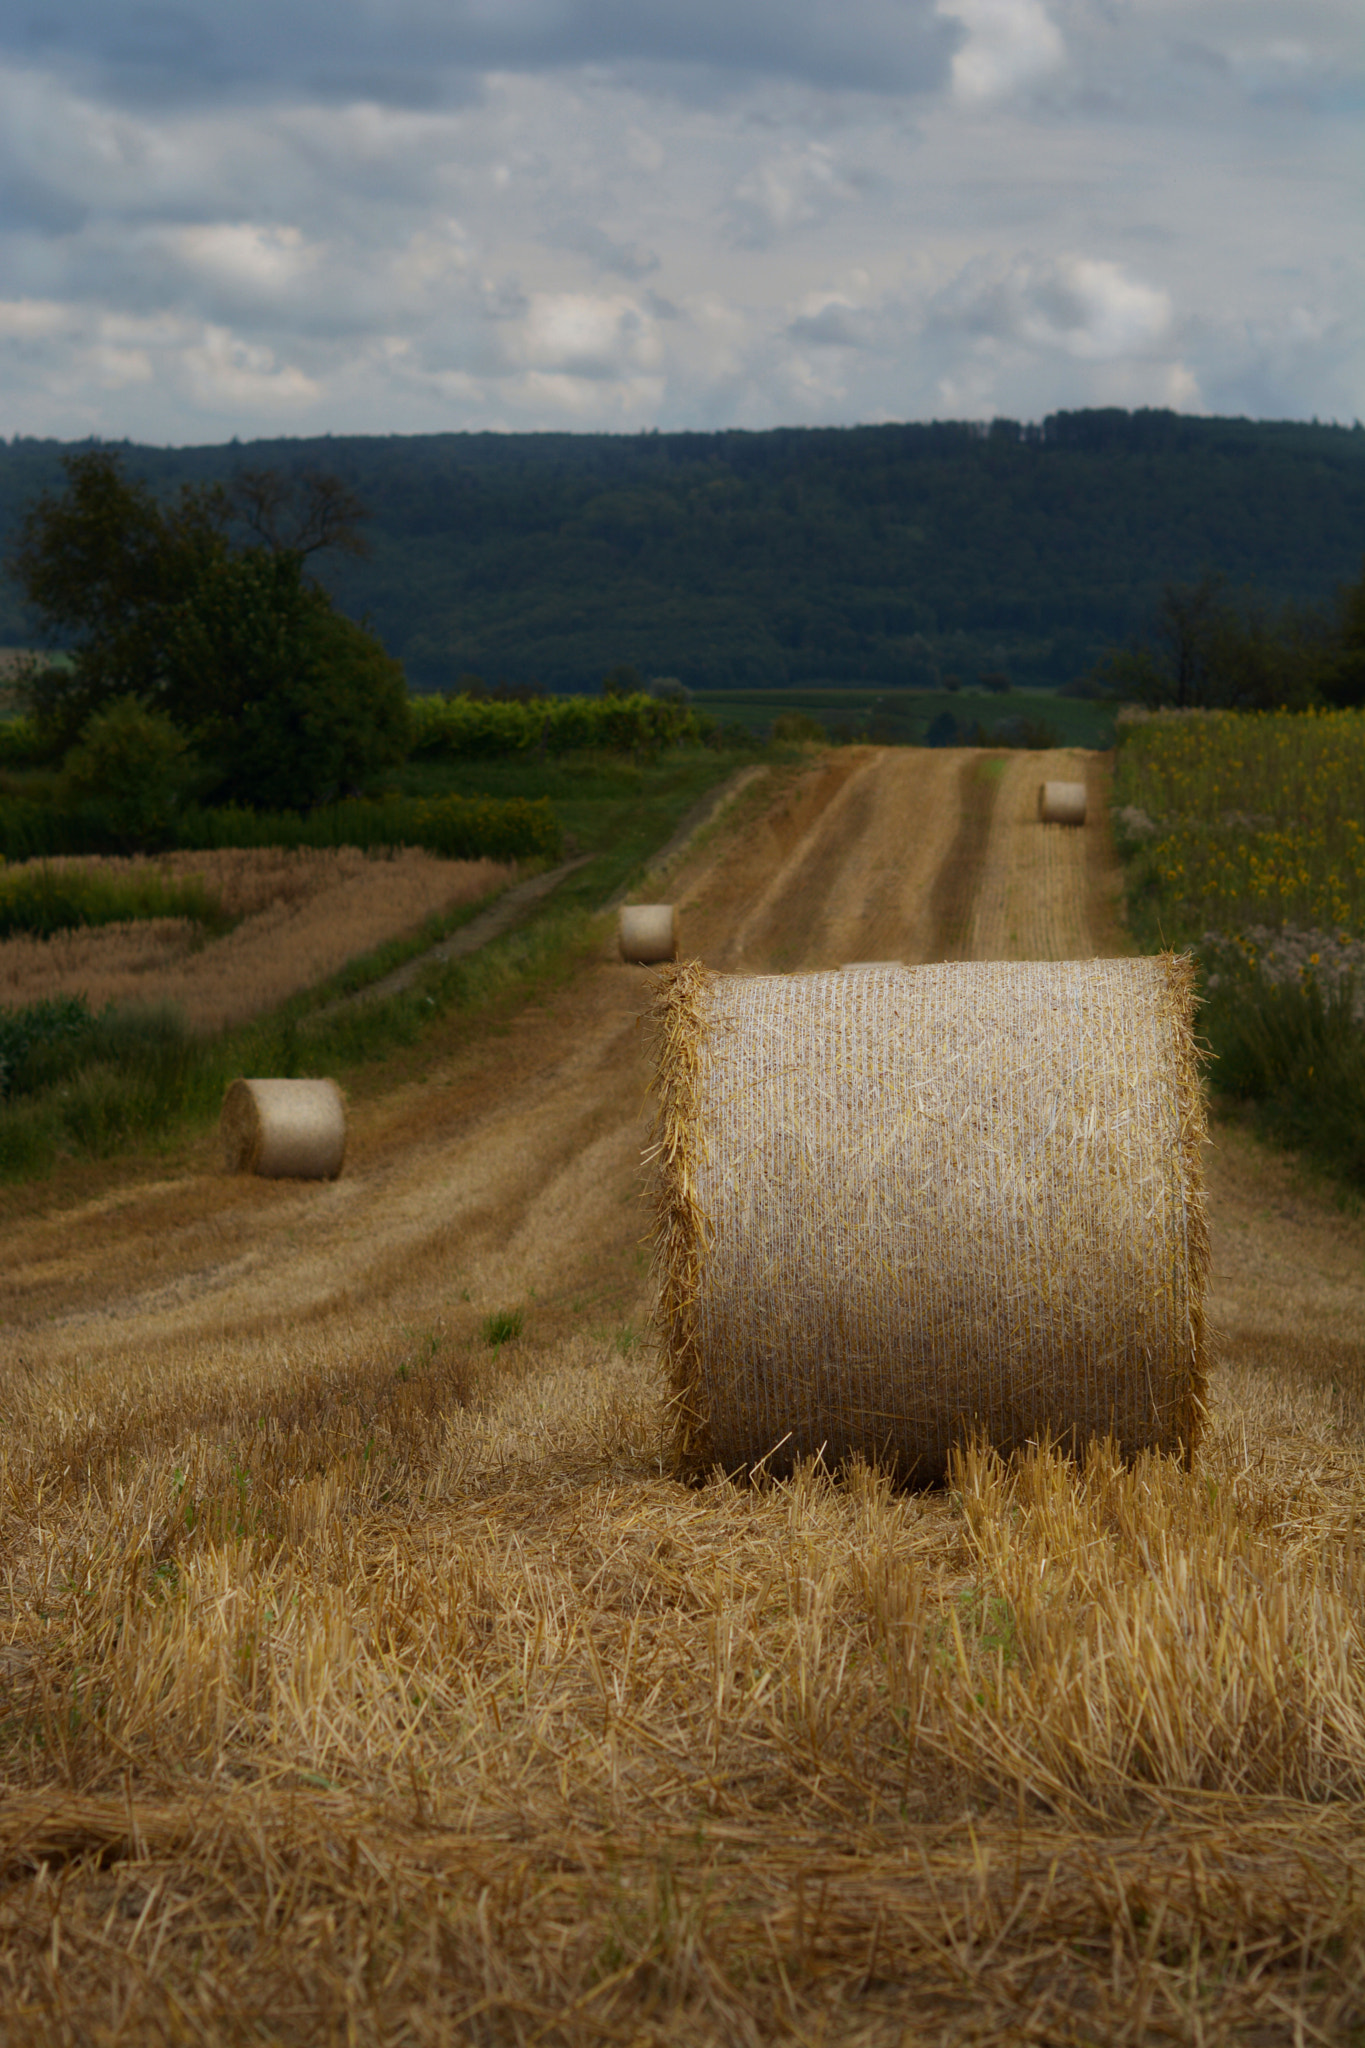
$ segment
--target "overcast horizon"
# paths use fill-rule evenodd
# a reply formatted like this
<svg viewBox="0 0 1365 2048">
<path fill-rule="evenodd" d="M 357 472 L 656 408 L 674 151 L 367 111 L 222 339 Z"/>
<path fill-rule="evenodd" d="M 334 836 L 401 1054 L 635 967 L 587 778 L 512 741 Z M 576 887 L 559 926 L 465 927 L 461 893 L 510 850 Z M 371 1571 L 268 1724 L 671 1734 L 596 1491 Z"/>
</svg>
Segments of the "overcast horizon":
<svg viewBox="0 0 1365 2048">
<path fill-rule="evenodd" d="M 1104 405 L 1349 422 L 1365 414 L 1359 130 L 1365 58 L 1357 8 L 1328 0 L 849 0 L 837 11 L 802 0 L 626 6 L 622 0 L 399 0 L 379 15 L 361 0 L 238 5 L 228 30 L 203 1 L 134 7 L 51 0 L 42 14 L 0 5 L 0 433 L 182 444 L 268 436 L 466 430 L 674 430 L 1017 416 Z"/>
</svg>

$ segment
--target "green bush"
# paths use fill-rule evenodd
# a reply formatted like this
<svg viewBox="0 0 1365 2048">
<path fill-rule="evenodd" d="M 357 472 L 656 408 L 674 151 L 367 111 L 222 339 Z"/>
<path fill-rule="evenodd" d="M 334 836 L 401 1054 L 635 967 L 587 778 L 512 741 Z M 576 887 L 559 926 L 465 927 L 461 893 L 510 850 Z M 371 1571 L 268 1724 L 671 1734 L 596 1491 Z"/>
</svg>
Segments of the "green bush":
<svg viewBox="0 0 1365 2048">
<path fill-rule="evenodd" d="M 45 739 L 32 719 L 25 716 L 0 721 L 0 770 L 21 771 L 47 763 L 52 756 L 51 743 Z"/>
<path fill-rule="evenodd" d="M 120 843 L 137 849 L 162 839 L 196 772 L 187 739 L 170 719 L 133 696 L 117 698 L 87 720 L 78 743 L 65 756 L 64 777 L 67 794 L 78 804 L 89 804 L 103 812 Z"/>
</svg>

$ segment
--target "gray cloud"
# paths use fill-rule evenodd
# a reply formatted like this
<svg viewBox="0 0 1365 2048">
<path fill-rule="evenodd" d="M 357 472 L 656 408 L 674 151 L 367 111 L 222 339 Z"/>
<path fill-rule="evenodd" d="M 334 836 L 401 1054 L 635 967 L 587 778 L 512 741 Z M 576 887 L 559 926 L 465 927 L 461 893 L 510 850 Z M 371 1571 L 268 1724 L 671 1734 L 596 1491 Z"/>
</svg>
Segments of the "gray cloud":
<svg viewBox="0 0 1365 2048">
<path fill-rule="evenodd" d="M 1365 337 L 1348 89 L 1355 0 L 1167 0 L 1161 9 L 1070 0 L 858 0 L 843 11 L 765 0 L 635 11 L 597 0 L 461 0 L 463 4 L 277 11 L 58 8 L 0 20 L 0 430 L 190 441 L 256 433 L 536 426 L 637 428 L 1041 412 L 1098 402 L 1346 417 L 1365 412 Z"/>
<path fill-rule="evenodd" d="M 929 0 L 848 0 L 836 10 L 819 0 L 508 0 L 391 0 L 381 9 L 361 0 L 294 0 L 285 8 L 259 0 L 239 0 L 230 10 L 199 0 L 177 6 L 121 6 L 105 0 L 51 0 L 0 26 L 0 51 L 66 74 L 86 89 L 134 105 L 309 97 L 423 107 L 467 97 L 485 72 L 550 70 L 587 65 L 683 66 L 717 74 L 805 79 L 821 87 L 897 92 L 933 89 L 945 78 L 959 34 Z"/>
</svg>

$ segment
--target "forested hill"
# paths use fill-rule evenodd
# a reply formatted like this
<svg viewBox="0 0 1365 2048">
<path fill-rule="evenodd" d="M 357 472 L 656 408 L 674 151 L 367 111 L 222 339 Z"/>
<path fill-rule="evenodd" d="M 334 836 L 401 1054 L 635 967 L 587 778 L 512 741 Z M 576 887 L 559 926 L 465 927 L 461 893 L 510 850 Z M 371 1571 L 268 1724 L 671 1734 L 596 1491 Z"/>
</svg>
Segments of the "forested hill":
<svg viewBox="0 0 1365 2048">
<path fill-rule="evenodd" d="M 1254 587 L 1267 602 L 1320 602 L 1360 570 L 1365 548 L 1365 429 L 1186 417 L 1166 412 L 1095 411 L 1055 415 L 1038 428 L 1008 422 L 651 435 L 475 434 L 285 440 L 182 450 L 123 448 L 128 470 L 169 491 L 183 481 L 230 477 L 235 467 L 321 465 L 354 484 L 372 509 L 370 560 L 331 559 L 320 571 L 345 610 L 368 617 L 419 689 L 446 687 L 463 671 L 562 690 L 592 686 L 618 661 L 703 688 L 865 681 L 931 686 L 942 675 L 1004 671 L 1017 683 L 1064 683 L 1084 671 L 1103 647 L 1142 631 L 1163 584 L 1219 571 L 1234 589 Z M 0 447 L 0 526 L 5 532 L 37 490 L 60 485 L 60 444 L 21 438 Z M 15 590 L 0 593 L 0 643 L 23 643 L 28 633 Z"/>
</svg>

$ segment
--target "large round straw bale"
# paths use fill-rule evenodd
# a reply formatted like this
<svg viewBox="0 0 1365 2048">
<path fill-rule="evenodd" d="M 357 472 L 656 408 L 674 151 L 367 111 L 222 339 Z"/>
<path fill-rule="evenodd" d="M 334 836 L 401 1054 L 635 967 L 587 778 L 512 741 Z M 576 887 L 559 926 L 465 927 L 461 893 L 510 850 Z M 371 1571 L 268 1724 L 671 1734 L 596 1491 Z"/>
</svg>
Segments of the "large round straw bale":
<svg viewBox="0 0 1365 2048">
<path fill-rule="evenodd" d="M 334 1178 L 341 1172 L 346 1144 L 345 1102 L 336 1083 L 329 1079 L 238 1079 L 229 1086 L 224 1100 L 220 1124 L 226 1170 L 269 1177 Z"/>
<path fill-rule="evenodd" d="M 1087 795 L 1085 783 L 1048 780 L 1039 786 L 1038 813 L 1041 821 L 1084 826 L 1086 819 Z"/>
<path fill-rule="evenodd" d="M 657 964 L 675 960 L 678 948 L 677 916 L 673 905 L 621 905 L 618 926 L 619 947 L 622 959 L 631 964 Z"/>
<path fill-rule="evenodd" d="M 1004 1451 L 1047 1437 L 1071 1446 L 1111 1434 L 1129 1455 L 1146 1446 L 1191 1451 L 1201 1410 L 1206 1243 L 1201 1166 L 1204 1119 L 1192 1025 L 1192 963 L 1168 957 L 1094 962 L 950 964 L 879 973 L 729 977 L 691 962 L 670 971 L 656 1000 L 658 1217 L 661 1317 L 684 1470 L 782 1468 L 820 1453 L 832 1467 L 859 1453 L 917 1484 L 943 1476 L 951 1448 L 976 1434 Z"/>
<path fill-rule="evenodd" d="M 869 960 L 844 963 L 840 971 L 847 973 L 895 972 L 901 969 L 903 962 L 892 960 Z"/>
</svg>

